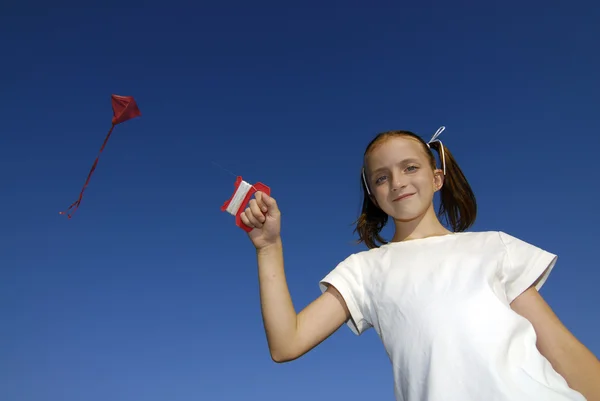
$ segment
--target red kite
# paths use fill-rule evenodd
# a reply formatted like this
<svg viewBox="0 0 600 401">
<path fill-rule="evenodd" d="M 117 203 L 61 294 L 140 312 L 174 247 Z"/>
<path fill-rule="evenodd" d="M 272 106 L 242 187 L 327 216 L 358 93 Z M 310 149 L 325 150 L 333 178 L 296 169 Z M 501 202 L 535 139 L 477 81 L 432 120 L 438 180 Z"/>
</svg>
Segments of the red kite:
<svg viewBox="0 0 600 401">
<path fill-rule="evenodd" d="M 84 192 L 97 165 L 100 155 L 104 149 L 108 141 L 115 126 L 128 120 L 141 116 L 141 113 L 133 97 L 129 96 L 121 96 L 112 94 L 111 96 L 113 113 L 112 125 L 92 166 L 85 183 L 80 193 L 78 200 L 73 203 L 66 211 L 59 213 L 62 214 L 66 214 L 70 209 L 75 208 L 69 215 L 68 213 L 68 218 L 70 219 L 79 206 L 81 202 Z"/>
</svg>

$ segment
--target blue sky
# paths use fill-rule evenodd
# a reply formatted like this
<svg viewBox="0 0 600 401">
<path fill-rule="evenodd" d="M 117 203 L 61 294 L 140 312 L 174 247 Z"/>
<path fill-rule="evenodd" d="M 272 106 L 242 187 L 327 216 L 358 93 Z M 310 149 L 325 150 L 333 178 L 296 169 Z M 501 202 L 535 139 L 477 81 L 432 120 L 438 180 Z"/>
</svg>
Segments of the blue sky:
<svg viewBox="0 0 600 401">
<path fill-rule="evenodd" d="M 165 2 L 93 4 L 25 2 L 6 3 L 0 14 L 0 118 L 0 204 L 3 209 L 0 252 L 0 399 L 8 401 L 45 401 L 330 400 L 394 399 L 390 364 L 373 329 L 357 339 L 345 326 L 307 356 L 289 364 L 277 365 L 270 361 L 260 315 L 255 258 L 251 242 L 219 206 L 232 195 L 235 177 L 213 165 L 213 161 L 249 181 L 269 184 L 282 210 L 287 279 L 298 311 L 319 294 L 318 281 L 348 254 L 365 249 L 353 244 L 352 224 L 359 210 L 359 170 L 364 147 L 378 131 L 408 128 L 428 139 L 441 124 L 447 127 L 441 138 L 455 155 L 476 192 L 480 211 L 474 230 L 501 230 L 558 254 L 560 259 L 542 293 L 563 321 L 595 354 L 600 356 L 598 232 L 597 183 L 599 70 L 600 4 L 591 2 L 476 4 L 472 2 L 325 2 L 307 1 L 289 6 L 282 2 Z M 135 96 L 143 116 L 116 127 L 78 210 L 71 221 L 58 214 L 75 200 L 110 125 L 112 93 Z"/>
</svg>

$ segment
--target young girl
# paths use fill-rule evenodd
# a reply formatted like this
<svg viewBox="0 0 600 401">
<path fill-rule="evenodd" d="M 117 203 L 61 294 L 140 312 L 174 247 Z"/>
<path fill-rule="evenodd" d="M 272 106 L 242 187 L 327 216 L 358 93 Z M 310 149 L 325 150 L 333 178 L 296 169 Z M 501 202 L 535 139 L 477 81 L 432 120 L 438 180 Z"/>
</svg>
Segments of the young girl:
<svg viewBox="0 0 600 401">
<path fill-rule="evenodd" d="M 357 336 L 372 326 L 381 339 L 392 364 L 396 399 L 407 401 L 435 400 L 454 401 L 596 401 L 600 400 L 600 361 L 562 325 L 538 292 L 556 263 L 556 256 L 502 232 L 464 232 L 473 224 L 476 214 L 475 198 L 467 181 L 449 150 L 437 138 L 443 128 L 427 143 L 409 131 L 393 131 L 380 134 L 366 147 L 361 174 L 364 202 L 356 227 L 360 240 L 370 249 L 352 255 L 337 265 L 320 283 L 322 294 L 297 315 L 286 284 L 280 227 L 280 212 L 274 198 L 259 192 L 242 215 L 243 222 L 253 228 L 249 236 L 257 251 L 261 304 L 266 334 L 272 359 L 277 362 L 291 361 L 311 350 L 345 323 Z M 395 235 L 387 244 L 379 234 L 390 217 L 395 225 Z M 440 215 L 446 218 L 453 231 L 445 228 L 435 214 L 433 202 L 435 192 L 440 194 Z M 431 147 L 439 154 L 442 166 L 438 169 Z"/>
</svg>

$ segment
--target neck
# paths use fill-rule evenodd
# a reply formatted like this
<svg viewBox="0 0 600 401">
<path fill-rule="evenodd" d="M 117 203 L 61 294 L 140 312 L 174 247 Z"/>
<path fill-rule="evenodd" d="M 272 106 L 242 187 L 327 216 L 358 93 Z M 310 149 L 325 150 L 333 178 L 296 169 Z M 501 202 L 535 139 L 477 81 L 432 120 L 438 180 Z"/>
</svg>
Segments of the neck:
<svg viewBox="0 0 600 401">
<path fill-rule="evenodd" d="M 408 221 L 398 220 L 394 219 L 395 225 L 395 233 L 392 242 L 399 242 L 430 237 L 450 234 L 451 232 L 443 226 L 437 217 L 432 203 L 424 214 L 415 219 Z"/>
</svg>

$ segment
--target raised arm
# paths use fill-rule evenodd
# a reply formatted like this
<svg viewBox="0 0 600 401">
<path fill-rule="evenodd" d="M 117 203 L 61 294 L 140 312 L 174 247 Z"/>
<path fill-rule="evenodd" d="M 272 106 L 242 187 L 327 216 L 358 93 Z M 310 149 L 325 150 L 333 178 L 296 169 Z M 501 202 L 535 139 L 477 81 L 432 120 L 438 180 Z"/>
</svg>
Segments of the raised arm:
<svg viewBox="0 0 600 401">
<path fill-rule="evenodd" d="M 256 249 L 257 255 L 261 308 L 268 345 L 272 359 L 279 363 L 293 360 L 303 355 L 327 338 L 349 319 L 349 312 L 345 303 L 338 291 L 331 287 L 299 313 L 295 312 L 285 276 L 282 240 L 280 236 L 280 213 L 275 199 L 257 191 L 256 197 L 241 216 L 243 222 L 254 229 L 248 234 Z"/>
<path fill-rule="evenodd" d="M 349 312 L 343 299 L 335 288 L 331 287 L 306 307 L 298 315 L 295 311 L 285 277 L 282 245 L 279 239 L 275 244 L 257 251 L 260 294 L 262 315 L 271 356 L 274 361 L 279 363 L 293 360 L 301 356 L 323 341 L 338 329 L 349 317 Z"/>
</svg>

